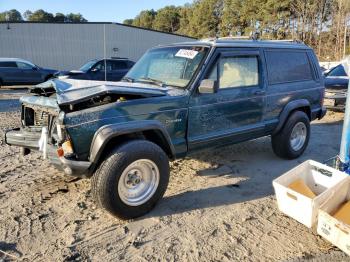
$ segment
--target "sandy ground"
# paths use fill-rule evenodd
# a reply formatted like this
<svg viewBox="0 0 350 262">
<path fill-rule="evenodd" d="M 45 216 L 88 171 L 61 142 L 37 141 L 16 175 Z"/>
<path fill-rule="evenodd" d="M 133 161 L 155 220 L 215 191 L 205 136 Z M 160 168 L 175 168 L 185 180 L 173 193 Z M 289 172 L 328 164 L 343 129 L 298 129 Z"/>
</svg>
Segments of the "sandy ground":
<svg viewBox="0 0 350 262">
<path fill-rule="evenodd" d="M 281 160 L 273 154 L 268 137 L 194 155 L 185 159 L 176 161 L 171 164 L 171 180 L 164 198 L 151 213 L 137 220 L 123 221 L 113 217 L 97 209 L 91 196 L 89 180 L 69 178 L 48 165 L 37 152 L 19 160 L 17 154 L 19 150 L 3 144 L 3 134 L 6 129 L 18 126 L 19 122 L 18 102 L 14 98 L 21 95 L 21 91 L 2 91 L 0 98 L 0 261 L 14 260 L 33 261 L 175 261 L 298 261 L 302 260 L 321 261 L 350 261 L 350 258 L 332 246 L 312 231 L 280 213 L 277 208 L 271 181 L 291 168 L 308 159 L 313 159 L 321 162 L 337 154 L 340 141 L 343 113 L 328 113 L 324 119 L 313 123 L 310 144 L 303 157 L 294 161 Z"/>
</svg>

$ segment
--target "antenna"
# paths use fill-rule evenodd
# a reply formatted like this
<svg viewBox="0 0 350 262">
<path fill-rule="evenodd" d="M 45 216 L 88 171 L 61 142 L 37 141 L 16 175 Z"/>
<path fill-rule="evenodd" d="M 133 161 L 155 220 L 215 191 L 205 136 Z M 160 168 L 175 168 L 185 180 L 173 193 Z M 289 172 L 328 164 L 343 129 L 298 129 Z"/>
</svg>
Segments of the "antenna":
<svg viewBox="0 0 350 262">
<path fill-rule="evenodd" d="M 107 65 L 106 60 L 106 35 L 105 24 L 103 25 L 104 33 L 104 67 L 105 71 L 104 69 L 105 75 L 105 81 L 107 81 L 107 68 L 106 63 Z"/>
</svg>

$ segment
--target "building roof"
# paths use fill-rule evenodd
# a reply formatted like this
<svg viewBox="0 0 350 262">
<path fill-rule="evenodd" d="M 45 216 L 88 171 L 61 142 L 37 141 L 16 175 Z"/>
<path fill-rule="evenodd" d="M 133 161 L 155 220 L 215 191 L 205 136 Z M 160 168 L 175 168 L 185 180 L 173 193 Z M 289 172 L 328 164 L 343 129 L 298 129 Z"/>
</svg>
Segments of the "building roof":
<svg viewBox="0 0 350 262">
<path fill-rule="evenodd" d="M 13 21 L 15 22 L 8 21 L 10 22 L 4 21 L 0 21 L 0 24 L 47 24 L 58 24 L 62 25 L 79 24 L 104 24 L 117 25 L 131 28 L 160 33 L 189 38 L 196 39 L 196 38 L 180 34 L 175 33 L 165 32 L 153 29 L 146 28 L 130 25 L 125 24 L 121 23 L 113 22 L 47 22 L 27 21 Z"/>
</svg>

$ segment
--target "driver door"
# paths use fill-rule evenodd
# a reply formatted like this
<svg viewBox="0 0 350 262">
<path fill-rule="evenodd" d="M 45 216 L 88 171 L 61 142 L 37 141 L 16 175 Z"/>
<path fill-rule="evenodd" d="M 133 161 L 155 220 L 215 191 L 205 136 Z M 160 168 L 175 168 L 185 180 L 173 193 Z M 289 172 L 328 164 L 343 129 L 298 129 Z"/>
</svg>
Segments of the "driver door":
<svg viewBox="0 0 350 262">
<path fill-rule="evenodd" d="M 265 106 L 265 89 L 260 50 L 251 48 L 234 51 L 218 50 L 212 61 L 213 66 L 207 70 L 204 75 L 204 79 L 210 79 L 216 81 L 218 88 L 217 93 L 200 94 L 197 89 L 190 99 L 188 133 L 188 145 L 190 150 L 198 149 L 210 146 L 217 146 L 246 140 L 258 137 L 264 134 L 263 114 Z"/>
</svg>

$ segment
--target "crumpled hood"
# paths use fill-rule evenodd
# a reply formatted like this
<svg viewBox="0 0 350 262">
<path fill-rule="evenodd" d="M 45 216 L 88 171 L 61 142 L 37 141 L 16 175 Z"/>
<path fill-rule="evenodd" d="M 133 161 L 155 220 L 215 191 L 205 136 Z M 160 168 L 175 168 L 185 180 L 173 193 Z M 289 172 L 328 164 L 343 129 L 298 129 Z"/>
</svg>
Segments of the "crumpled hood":
<svg viewBox="0 0 350 262">
<path fill-rule="evenodd" d="M 57 93 L 57 101 L 58 105 L 66 105 L 80 103 L 96 96 L 108 94 L 138 95 L 148 97 L 165 96 L 170 88 L 157 87 L 147 84 L 138 83 L 118 82 L 95 81 L 87 80 L 59 79 L 53 79 L 35 86 L 30 89 L 29 92 L 48 96 L 53 93 Z"/>
</svg>

